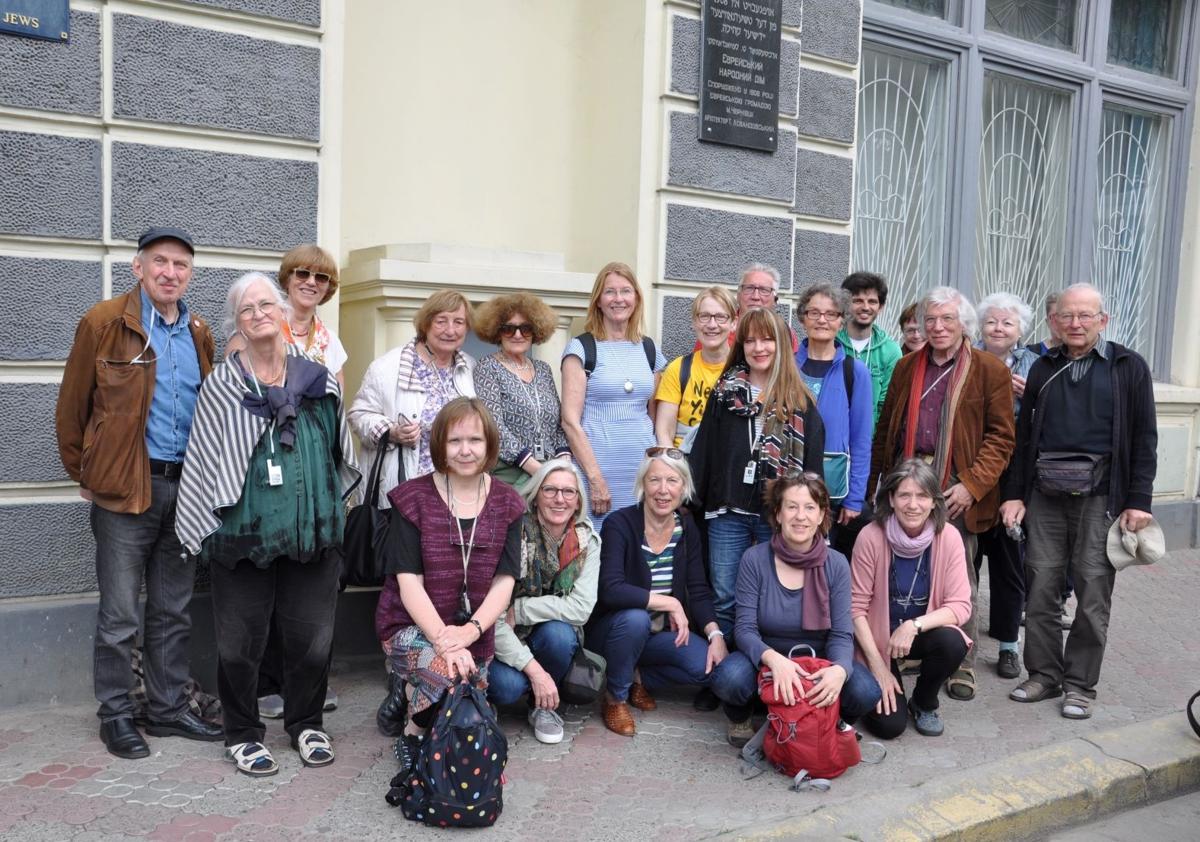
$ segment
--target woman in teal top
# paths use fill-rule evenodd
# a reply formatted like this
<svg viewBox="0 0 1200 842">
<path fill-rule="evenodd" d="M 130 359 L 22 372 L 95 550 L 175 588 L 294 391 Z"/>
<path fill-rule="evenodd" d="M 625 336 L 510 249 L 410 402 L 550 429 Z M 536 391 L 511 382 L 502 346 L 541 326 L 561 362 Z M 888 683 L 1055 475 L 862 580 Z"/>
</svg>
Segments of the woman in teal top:
<svg viewBox="0 0 1200 842">
<path fill-rule="evenodd" d="M 246 341 L 202 384 L 180 490 L 176 528 L 185 547 L 210 565 L 219 660 L 218 691 L 222 703 L 227 756 L 247 776 L 275 774 L 279 767 L 263 743 L 265 732 L 258 708 L 257 679 L 269 632 L 274 628 L 281 647 L 285 729 L 305 766 L 323 766 L 333 762 L 335 754 L 322 722 L 341 557 L 345 497 L 357 482 L 337 381 L 324 367 L 287 348 L 281 330 L 286 306 L 279 288 L 265 276 L 252 273 L 236 281 L 227 298 L 227 330 L 236 332 Z"/>
</svg>

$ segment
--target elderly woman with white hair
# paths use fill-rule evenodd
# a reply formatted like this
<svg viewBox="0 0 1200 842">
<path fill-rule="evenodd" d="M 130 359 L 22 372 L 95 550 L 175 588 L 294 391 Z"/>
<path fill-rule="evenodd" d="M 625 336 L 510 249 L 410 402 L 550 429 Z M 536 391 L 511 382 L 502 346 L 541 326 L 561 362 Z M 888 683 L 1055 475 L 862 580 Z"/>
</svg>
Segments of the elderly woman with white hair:
<svg viewBox="0 0 1200 842">
<path fill-rule="evenodd" d="M 607 659 L 607 687 L 602 708 L 605 727 L 624 736 L 635 736 L 636 726 L 630 706 L 649 712 L 658 706 L 646 687 L 657 685 L 707 686 L 713 669 L 729 654 L 716 619 L 712 594 L 707 581 L 699 529 L 683 507 L 695 489 L 686 456 L 675 447 L 650 447 L 636 475 L 634 490 L 638 503 L 610 514 L 602 529 L 599 596 L 597 608 L 586 630 L 587 645 Z"/>
<path fill-rule="evenodd" d="M 306 766 L 328 766 L 335 755 L 322 719 L 328 676 L 344 525 L 344 502 L 359 481 L 337 379 L 286 341 L 282 329 L 288 306 L 279 287 L 265 275 L 251 272 L 235 281 L 226 296 L 226 336 L 238 335 L 244 343 L 206 378 L 199 394 L 178 497 L 177 531 L 183 547 L 209 565 L 219 661 L 218 691 L 222 704 L 227 756 L 246 776 L 259 777 L 275 774 L 280 768 L 263 743 L 265 730 L 259 714 L 256 691 L 260 664 L 272 624 L 278 630 L 283 658 L 284 727 Z"/>
<path fill-rule="evenodd" d="M 530 478 L 523 493 L 529 508 L 522 521 L 521 570 L 513 588 L 512 603 L 496 624 L 496 655 L 489 672 L 488 698 L 495 704 L 513 704 L 528 693 L 529 722 L 538 741 L 552 745 L 563 740 L 563 723 L 556 711 L 560 703 L 559 689 L 582 639 L 582 631 L 596 603 L 600 561 L 600 540 L 586 514 L 587 504 L 579 471 L 568 458 L 557 458 L 543 462 Z"/>
<path fill-rule="evenodd" d="M 977 574 L 984 556 L 988 558 L 990 601 L 990 619 L 988 635 L 999 642 L 997 673 L 1001 678 L 1012 679 L 1020 676 L 1019 626 L 1025 599 L 1024 565 L 1021 545 L 1008 534 L 1001 522 L 980 534 L 973 562 Z M 1033 316 L 1031 308 L 1015 295 L 999 292 L 988 296 L 979 302 L 978 309 L 981 326 L 981 338 L 977 346 L 1001 359 L 1011 372 L 1014 407 L 1014 419 L 1018 415 L 1028 373 L 1039 354 L 1020 344 L 1021 338 L 1029 331 Z"/>
</svg>

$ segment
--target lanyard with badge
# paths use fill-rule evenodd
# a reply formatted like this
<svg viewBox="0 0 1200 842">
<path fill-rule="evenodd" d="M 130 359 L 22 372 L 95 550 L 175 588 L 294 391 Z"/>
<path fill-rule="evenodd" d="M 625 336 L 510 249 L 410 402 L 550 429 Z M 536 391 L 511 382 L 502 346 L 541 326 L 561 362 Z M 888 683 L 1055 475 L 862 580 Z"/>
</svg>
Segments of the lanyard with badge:
<svg viewBox="0 0 1200 842">
<path fill-rule="evenodd" d="M 275 453 L 273 436 L 276 422 L 273 416 L 268 424 L 267 433 L 270 455 L 267 461 L 268 477 L 269 486 L 277 487 L 283 485 L 282 466 L 274 464 Z M 253 365 L 251 360 L 249 372 L 256 393 L 260 398 L 264 397 L 253 369 Z M 286 377 L 286 358 L 284 362 Z"/>
<path fill-rule="evenodd" d="M 757 430 L 756 417 L 749 417 L 748 437 L 750 448 L 750 457 L 743 474 L 743 483 L 747 485 L 755 485 L 758 465 L 757 452 L 761 438 L 761 432 Z"/>
</svg>

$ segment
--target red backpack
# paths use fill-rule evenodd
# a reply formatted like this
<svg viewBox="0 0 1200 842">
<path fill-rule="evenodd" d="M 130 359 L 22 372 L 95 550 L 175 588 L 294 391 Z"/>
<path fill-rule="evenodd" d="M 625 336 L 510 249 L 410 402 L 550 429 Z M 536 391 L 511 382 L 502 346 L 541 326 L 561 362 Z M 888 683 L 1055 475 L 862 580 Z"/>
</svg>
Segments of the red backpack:
<svg viewBox="0 0 1200 842">
<path fill-rule="evenodd" d="M 787 705 L 776 695 L 772 672 L 764 667 L 759 674 L 759 694 L 768 711 L 762 748 L 767 762 L 786 775 L 798 779 L 831 779 L 839 776 L 862 760 L 855 730 L 849 727 L 839 731 L 840 700 L 824 708 L 818 708 L 802 697 L 793 705 Z M 832 665 L 829 661 L 814 657 L 792 656 L 788 656 L 808 674 Z M 812 682 L 802 677 L 804 694 L 812 688 Z"/>
</svg>

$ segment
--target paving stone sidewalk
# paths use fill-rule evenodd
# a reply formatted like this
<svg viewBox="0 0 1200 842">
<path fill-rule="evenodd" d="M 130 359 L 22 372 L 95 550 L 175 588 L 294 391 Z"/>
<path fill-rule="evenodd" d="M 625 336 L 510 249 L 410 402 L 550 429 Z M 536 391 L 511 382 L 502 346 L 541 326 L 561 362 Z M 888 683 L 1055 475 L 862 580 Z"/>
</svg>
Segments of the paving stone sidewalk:
<svg viewBox="0 0 1200 842">
<path fill-rule="evenodd" d="M 689 693 L 668 695 L 653 714 L 638 714 L 639 734 L 632 741 L 607 732 L 594 709 L 568 709 L 565 740 L 555 747 L 537 744 L 522 717 L 506 713 L 501 720 L 511 740 L 504 813 L 494 828 L 479 835 L 488 839 L 697 839 L 794 816 L 892 788 L 920 786 L 924 781 L 1031 749 L 1179 711 L 1200 680 L 1195 651 L 1199 551 L 1181 551 L 1148 568 L 1134 568 L 1120 573 L 1097 712 L 1087 723 L 1062 719 L 1055 701 L 1023 706 L 1005 698 L 1014 683 L 995 677 L 996 644 L 986 637 L 980 642 L 981 684 L 974 702 L 943 701 L 946 735 L 925 739 L 911 730 L 887 746 L 888 756 L 880 765 L 853 768 L 825 794 L 789 792 L 784 777 L 771 774 L 743 781 L 732 749 L 725 743 L 723 715 L 693 712 Z M 334 671 L 342 706 L 325 719 L 337 752 L 337 763 L 325 769 L 303 769 L 277 721 L 268 724 L 268 743 L 283 768 L 276 777 L 251 781 L 221 759 L 221 745 L 150 737 L 151 757 L 133 762 L 111 757 L 100 744 L 92 705 L 0 711 L 0 838 L 19 840 L 161 840 L 171 842 L 352 840 L 445 838 L 444 834 L 409 823 L 382 799 L 395 768 L 390 742 L 374 729 L 374 711 L 383 694 L 382 667 L 359 665 Z"/>
</svg>

